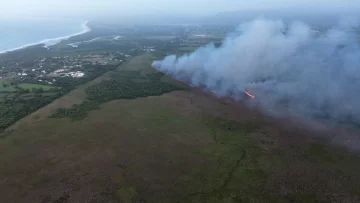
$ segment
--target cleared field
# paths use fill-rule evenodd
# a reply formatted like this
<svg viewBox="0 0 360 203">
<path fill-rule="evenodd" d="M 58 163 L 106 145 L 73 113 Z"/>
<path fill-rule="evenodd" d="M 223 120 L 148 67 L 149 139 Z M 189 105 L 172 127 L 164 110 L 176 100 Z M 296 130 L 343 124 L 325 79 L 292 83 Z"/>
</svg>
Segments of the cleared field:
<svg viewBox="0 0 360 203">
<path fill-rule="evenodd" d="M 43 97 L 51 96 L 55 96 L 56 94 L 56 92 L 45 92 L 43 93 L 28 93 L 19 95 L 18 99 L 19 98 L 32 98 L 38 95 L 45 96 Z"/>
<path fill-rule="evenodd" d="M 33 123 L 24 123 L 12 131 L 5 132 L 0 140 L 0 195 L 3 202 L 168 202 L 275 202 L 358 202 L 360 194 L 360 157 L 343 149 L 331 148 L 316 139 L 299 132 L 279 128 L 258 112 L 227 100 L 221 100 L 195 89 L 188 91 L 177 91 L 162 95 L 128 100 L 115 100 L 102 104 L 100 109 L 91 111 L 84 120 L 74 122 L 69 118 L 54 119 L 46 118 Z M 149 72 L 149 55 L 144 55 L 121 67 L 117 71 L 127 71 L 132 70 Z M 83 90 L 79 90 L 80 99 L 86 98 Z M 73 98 L 78 92 L 71 92 Z M 162 80 L 172 80 L 163 76 Z"/>
<path fill-rule="evenodd" d="M 22 83 L 18 85 L 20 88 L 29 90 L 36 89 L 40 89 L 40 88 L 44 90 L 44 91 L 48 91 L 52 89 L 53 88 L 55 87 L 53 86 L 48 85 L 36 84 L 26 83 Z"/>
</svg>

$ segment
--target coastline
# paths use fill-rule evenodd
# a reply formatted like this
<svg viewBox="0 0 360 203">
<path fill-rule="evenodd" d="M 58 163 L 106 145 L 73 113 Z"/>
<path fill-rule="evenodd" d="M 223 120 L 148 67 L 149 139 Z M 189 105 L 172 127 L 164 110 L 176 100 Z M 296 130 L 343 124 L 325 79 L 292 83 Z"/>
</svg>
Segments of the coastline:
<svg viewBox="0 0 360 203">
<path fill-rule="evenodd" d="M 72 37 L 87 33 L 91 31 L 91 28 L 88 26 L 89 22 L 90 21 L 85 21 L 85 22 L 81 24 L 82 31 L 81 29 L 81 31 L 71 35 L 54 38 L 50 39 L 46 39 L 42 40 L 39 42 L 31 43 L 24 45 L 20 47 L 15 48 L 6 50 L 0 50 L 0 55 L 3 54 L 19 50 L 27 48 L 32 46 L 39 45 L 43 45 L 43 48 L 49 49 L 49 47 L 57 44 Z"/>
</svg>

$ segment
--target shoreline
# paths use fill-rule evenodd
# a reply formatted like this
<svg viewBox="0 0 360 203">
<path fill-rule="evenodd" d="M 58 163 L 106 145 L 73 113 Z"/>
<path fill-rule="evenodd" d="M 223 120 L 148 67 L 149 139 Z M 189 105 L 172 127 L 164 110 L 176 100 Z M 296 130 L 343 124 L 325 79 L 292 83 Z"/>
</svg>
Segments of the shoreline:
<svg viewBox="0 0 360 203">
<path fill-rule="evenodd" d="M 65 36 L 48 39 L 41 40 L 40 42 L 31 43 L 24 45 L 20 47 L 10 49 L 2 51 L 0 49 L 0 55 L 3 54 L 8 53 L 19 50 L 27 48 L 33 46 L 39 45 L 43 45 L 42 47 L 46 49 L 49 49 L 49 47 L 57 44 L 72 37 L 80 35 L 87 33 L 91 31 L 91 29 L 88 25 L 89 21 L 85 21 L 85 22 L 81 24 L 81 26 L 82 30 L 79 32 Z"/>
</svg>

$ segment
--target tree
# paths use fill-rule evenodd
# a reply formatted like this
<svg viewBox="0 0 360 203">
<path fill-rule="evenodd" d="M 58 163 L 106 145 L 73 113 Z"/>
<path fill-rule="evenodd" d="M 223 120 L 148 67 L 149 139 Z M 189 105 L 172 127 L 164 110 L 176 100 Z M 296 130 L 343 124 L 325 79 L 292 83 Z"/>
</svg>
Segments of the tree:
<svg viewBox="0 0 360 203">
<path fill-rule="evenodd" d="M 45 91 L 40 87 L 38 88 L 36 88 L 34 92 L 37 93 L 43 93 Z"/>
</svg>

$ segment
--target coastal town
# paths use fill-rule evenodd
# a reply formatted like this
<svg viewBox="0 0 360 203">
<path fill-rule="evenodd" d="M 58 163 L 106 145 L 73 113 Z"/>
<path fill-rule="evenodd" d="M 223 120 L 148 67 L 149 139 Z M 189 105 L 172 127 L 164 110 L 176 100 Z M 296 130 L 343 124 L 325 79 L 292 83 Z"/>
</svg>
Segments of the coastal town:
<svg viewBox="0 0 360 203">
<path fill-rule="evenodd" d="M 17 120 L 32 112 L 32 111 L 49 103 L 55 99 L 69 92 L 78 86 L 99 76 L 104 73 L 109 71 L 119 66 L 125 59 L 130 58 L 130 55 L 120 52 L 97 52 L 99 53 L 73 54 L 53 56 L 39 57 L 32 60 L 5 60 L 1 62 L 0 69 L 0 114 L 2 119 L 0 119 L 0 132 Z"/>
<path fill-rule="evenodd" d="M 86 76 L 86 69 L 83 67 L 94 65 L 113 65 L 117 64 L 122 63 L 124 59 L 130 57 L 130 55 L 124 54 L 121 52 L 109 53 L 105 52 L 102 54 L 99 53 L 95 54 L 79 55 L 59 56 L 49 57 L 37 59 L 29 62 L 10 62 L 1 64 L 0 75 L 0 80 L 4 81 L 9 80 L 24 81 L 28 81 L 30 80 L 36 83 L 52 85 L 55 80 L 59 77 L 63 77 L 80 78 Z"/>
</svg>

